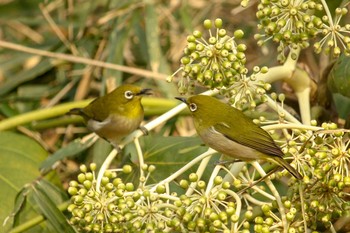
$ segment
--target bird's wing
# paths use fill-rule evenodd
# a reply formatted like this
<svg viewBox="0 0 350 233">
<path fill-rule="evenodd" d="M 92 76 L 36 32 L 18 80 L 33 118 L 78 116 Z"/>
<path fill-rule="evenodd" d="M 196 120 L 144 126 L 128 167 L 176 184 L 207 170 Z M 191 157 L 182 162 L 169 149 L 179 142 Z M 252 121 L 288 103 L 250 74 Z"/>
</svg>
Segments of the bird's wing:
<svg viewBox="0 0 350 233">
<path fill-rule="evenodd" d="M 281 157 L 283 153 L 279 147 L 275 143 L 269 134 L 263 129 L 256 125 L 252 127 L 246 127 L 243 125 L 239 127 L 239 132 L 235 132 L 230 126 L 222 122 L 217 124 L 213 126 L 216 131 L 224 135 L 225 137 L 242 145 L 252 148 L 265 154 L 273 155 Z"/>
</svg>

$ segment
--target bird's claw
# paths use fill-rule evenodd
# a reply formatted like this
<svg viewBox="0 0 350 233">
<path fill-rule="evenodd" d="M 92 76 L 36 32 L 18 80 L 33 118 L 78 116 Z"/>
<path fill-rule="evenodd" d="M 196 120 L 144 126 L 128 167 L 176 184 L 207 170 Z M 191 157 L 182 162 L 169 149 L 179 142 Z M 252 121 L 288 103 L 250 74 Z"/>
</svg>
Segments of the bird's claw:
<svg viewBox="0 0 350 233">
<path fill-rule="evenodd" d="M 142 126 L 139 126 L 139 128 L 144 135 L 148 135 L 149 133 L 148 129 Z"/>
</svg>

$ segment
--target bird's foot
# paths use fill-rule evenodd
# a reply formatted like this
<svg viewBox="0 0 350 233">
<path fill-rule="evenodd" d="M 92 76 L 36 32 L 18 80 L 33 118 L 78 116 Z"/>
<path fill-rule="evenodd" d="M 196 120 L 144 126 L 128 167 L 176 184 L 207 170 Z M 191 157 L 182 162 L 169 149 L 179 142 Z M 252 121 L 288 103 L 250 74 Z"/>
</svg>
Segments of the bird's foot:
<svg viewBox="0 0 350 233">
<path fill-rule="evenodd" d="M 149 133 L 148 129 L 144 128 L 146 127 L 140 126 L 139 127 L 139 128 L 144 135 L 148 135 Z"/>
<path fill-rule="evenodd" d="M 234 160 L 226 160 L 218 161 L 214 164 L 217 165 L 224 165 L 231 164 L 237 162 L 241 162 L 241 160 L 236 159 Z"/>
</svg>

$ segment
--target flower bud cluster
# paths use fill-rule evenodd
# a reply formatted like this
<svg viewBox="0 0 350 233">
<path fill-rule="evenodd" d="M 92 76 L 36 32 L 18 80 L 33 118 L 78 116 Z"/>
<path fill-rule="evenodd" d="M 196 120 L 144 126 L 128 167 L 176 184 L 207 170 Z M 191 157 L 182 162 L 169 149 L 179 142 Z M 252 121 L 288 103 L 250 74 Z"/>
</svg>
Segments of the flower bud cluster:
<svg viewBox="0 0 350 233">
<path fill-rule="evenodd" d="M 326 53 L 331 53 L 336 57 L 340 55 L 342 47 L 346 54 L 350 54 L 350 39 L 349 35 L 350 25 L 341 26 L 339 23 L 342 17 L 348 13 L 347 8 L 336 8 L 335 13 L 335 20 L 329 18 L 329 15 L 320 16 L 315 12 L 323 12 L 326 7 L 328 11 L 328 6 L 322 4 L 315 0 L 304 0 L 300 1 L 286 0 L 261 0 L 256 15 L 260 22 L 257 28 L 264 32 L 255 35 L 259 45 L 263 45 L 266 41 L 271 40 L 279 44 L 278 48 L 279 56 L 279 60 L 285 61 L 283 51 L 288 46 L 298 46 L 302 48 L 308 47 L 311 39 L 317 36 L 321 36 L 320 40 L 314 44 L 314 49 L 319 54 L 324 47 Z"/>
<path fill-rule="evenodd" d="M 265 73 L 268 71 L 267 67 L 254 67 L 252 75 L 248 76 L 248 70 L 245 66 L 246 60 L 245 52 L 247 48 L 245 44 L 239 44 L 235 41 L 243 37 L 243 30 L 237 30 L 233 33 L 233 37 L 228 36 L 227 31 L 222 27 L 223 23 L 219 18 L 213 21 L 209 20 L 204 20 L 204 28 L 208 30 L 209 38 L 206 40 L 202 32 L 197 30 L 187 37 L 187 45 L 184 50 L 184 55 L 181 59 L 181 68 L 171 76 L 170 79 L 181 70 L 181 77 L 178 83 L 180 93 L 184 94 L 188 93 L 192 94 L 194 91 L 195 84 L 199 84 L 210 89 L 218 89 L 232 100 L 230 102 L 235 104 L 237 108 L 248 105 L 247 107 L 254 108 L 256 104 L 255 100 L 264 101 L 266 90 L 270 89 L 270 84 L 257 80 L 256 75 L 260 73 Z M 212 33 L 213 26 L 216 33 Z"/>
<path fill-rule="evenodd" d="M 68 210 L 72 215 L 70 222 L 80 232 L 162 232 L 170 232 L 177 227 L 175 222 L 173 222 L 174 211 L 161 199 L 160 195 L 165 192 L 165 186 L 159 185 L 154 192 L 145 187 L 136 189 L 133 183 L 126 183 L 114 172 L 106 171 L 102 178 L 100 190 L 96 190 L 96 181 L 95 174 L 96 164 L 90 165 L 91 172 L 87 170 L 86 166 L 81 165 L 81 172 L 78 176 L 77 181 L 70 181 L 68 192 L 71 196 L 72 204 L 69 205 Z M 123 173 L 130 173 L 132 170 L 131 166 L 127 165 L 123 167 Z M 148 172 L 153 172 L 155 166 L 144 166 Z M 140 182 L 144 182 L 143 178 Z"/>
<path fill-rule="evenodd" d="M 177 218 L 181 221 L 185 228 L 191 232 L 231 232 L 233 225 L 239 221 L 239 216 L 236 211 L 236 205 L 231 196 L 231 185 L 229 182 L 225 182 L 221 176 L 214 177 L 214 186 L 208 194 L 206 192 L 207 185 L 205 181 L 199 180 L 197 174 L 193 173 L 189 175 L 188 180 L 180 180 L 180 186 L 186 189 L 191 185 L 191 186 L 195 185 L 195 193 L 188 196 L 186 195 L 182 195 L 179 200 L 174 202 L 174 203 L 178 209 L 177 213 Z"/>
<path fill-rule="evenodd" d="M 214 22 L 210 20 L 205 20 L 203 24 L 204 28 L 208 30 L 209 37 L 207 41 L 202 32 L 197 30 L 187 37 L 187 45 L 184 50 L 184 55 L 181 59 L 181 63 L 182 77 L 178 84 L 180 93 L 186 93 L 191 91 L 195 83 L 196 82 L 211 89 L 216 88 L 220 88 L 224 86 L 230 86 L 239 78 L 241 74 L 247 74 L 247 69 L 245 68 L 246 58 L 245 53 L 246 45 L 242 44 L 237 44 L 235 40 L 243 37 L 243 30 L 238 30 L 234 32 L 234 37 L 228 36 L 226 30 L 222 28 L 223 24 L 222 20 L 218 18 Z M 211 30 L 213 26 L 216 33 L 213 35 Z"/>
<path fill-rule="evenodd" d="M 350 165 L 350 151 L 348 147 L 350 143 L 349 133 L 341 129 L 337 129 L 336 123 L 323 123 L 321 127 L 325 130 L 316 131 L 310 138 L 306 137 L 300 132 L 295 132 L 293 140 L 289 141 L 288 153 L 293 154 L 299 154 L 298 163 L 298 169 L 303 171 L 304 199 L 307 224 L 310 228 L 316 230 L 318 226 L 317 224 L 322 223 L 325 227 L 330 227 L 332 222 L 337 219 L 350 209 L 350 204 L 346 198 L 348 195 L 346 190 L 350 188 L 350 175 L 349 171 Z M 303 151 L 301 152 L 294 148 L 292 142 L 297 140 L 302 141 L 303 147 Z"/>
</svg>

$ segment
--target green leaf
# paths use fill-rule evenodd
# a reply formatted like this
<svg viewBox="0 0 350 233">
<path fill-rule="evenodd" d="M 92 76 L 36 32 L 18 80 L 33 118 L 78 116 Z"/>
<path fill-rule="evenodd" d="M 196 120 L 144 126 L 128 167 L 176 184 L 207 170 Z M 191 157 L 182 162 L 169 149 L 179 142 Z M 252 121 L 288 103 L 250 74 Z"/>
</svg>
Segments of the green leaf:
<svg viewBox="0 0 350 233">
<path fill-rule="evenodd" d="M 333 66 L 328 76 L 328 80 L 327 81 L 328 87 L 332 93 L 338 93 L 344 96 L 349 97 L 350 97 L 350 91 L 349 93 L 350 87 L 350 58 L 345 55 L 341 56 Z"/>
<path fill-rule="evenodd" d="M 209 147 L 204 146 L 200 138 L 196 137 L 173 137 L 155 136 L 151 135 L 140 138 L 141 147 L 143 148 L 145 163 L 149 165 L 155 165 L 157 169 L 152 174 L 150 178 L 150 182 L 153 183 L 159 182 L 172 174 L 181 168 L 194 158 L 206 151 Z M 134 164 L 138 164 L 137 160 L 136 151 L 131 151 L 131 147 L 126 147 L 129 149 L 123 152 L 126 154 L 131 154 L 131 160 Z M 219 161 L 219 155 L 214 155 L 209 163 L 213 165 L 208 167 L 207 173 L 212 171 L 215 162 Z M 184 177 L 191 173 L 196 171 L 198 164 L 196 164 L 193 168 L 184 173 L 183 176 Z M 138 168 L 134 168 L 135 171 L 129 179 L 132 179 L 137 177 Z M 209 178 L 204 174 L 203 179 Z"/>
<path fill-rule="evenodd" d="M 94 143 L 95 143 L 98 138 L 93 135 L 90 134 L 84 139 L 79 138 L 70 143 L 66 146 L 61 148 L 58 150 L 53 154 L 46 159 L 40 166 L 40 171 L 44 173 L 45 173 L 50 170 L 51 170 L 55 163 L 65 158 L 72 157 L 80 153 L 88 148 Z"/>
<path fill-rule="evenodd" d="M 2 96 L 6 94 L 21 84 L 25 82 L 36 78 L 51 69 L 54 65 L 49 59 L 45 59 L 41 61 L 40 61 L 38 65 L 37 65 L 32 68 L 23 70 L 14 75 L 5 82 L 0 89 L 0 96 Z"/>
<path fill-rule="evenodd" d="M 46 218 L 49 221 L 52 228 L 51 232 L 55 232 L 59 233 L 64 232 L 73 233 L 76 231 L 72 227 L 67 221 L 67 220 L 61 211 L 56 207 L 56 203 L 52 200 L 56 200 L 55 198 L 48 194 L 48 193 L 52 194 L 52 186 L 48 185 L 44 180 L 40 180 L 42 181 L 37 182 L 35 186 L 33 186 L 33 197 L 41 212 Z"/>
<path fill-rule="evenodd" d="M 333 99 L 338 113 L 341 118 L 345 119 L 349 116 L 350 112 L 350 91 L 349 93 L 350 87 L 350 58 L 344 55 L 342 55 L 334 64 L 328 75 L 327 81 L 327 85 L 329 89 L 332 93 Z"/>
<path fill-rule="evenodd" d="M 0 185 L 1 189 L 0 196 L 0 224 L 9 215 L 14 208 L 14 205 L 16 194 L 21 191 L 24 185 L 36 179 L 40 174 L 38 169 L 39 165 L 46 157 L 47 153 L 37 142 L 30 138 L 13 132 L 0 132 L 0 162 Z M 4 228 L 5 232 L 9 230 L 12 222 L 11 218 Z"/>
</svg>

